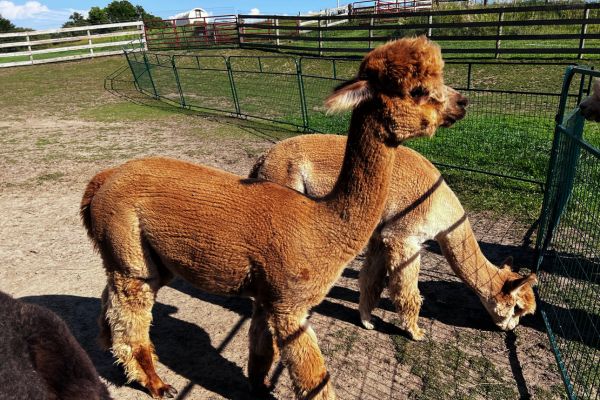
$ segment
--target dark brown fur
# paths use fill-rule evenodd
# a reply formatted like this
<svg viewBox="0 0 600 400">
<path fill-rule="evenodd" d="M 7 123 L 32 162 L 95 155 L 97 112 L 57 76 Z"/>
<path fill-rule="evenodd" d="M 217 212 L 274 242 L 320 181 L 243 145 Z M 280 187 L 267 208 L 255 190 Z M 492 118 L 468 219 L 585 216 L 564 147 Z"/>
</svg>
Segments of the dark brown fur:
<svg viewBox="0 0 600 400">
<path fill-rule="evenodd" d="M 56 314 L 45 308 L 16 300 L 4 293 L 0 292 L 0 399 L 5 400 L 107 400 L 111 398 L 106 388 L 99 378 L 95 368 L 88 356 L 73 336 L 64 322 Z"/>
</svg>

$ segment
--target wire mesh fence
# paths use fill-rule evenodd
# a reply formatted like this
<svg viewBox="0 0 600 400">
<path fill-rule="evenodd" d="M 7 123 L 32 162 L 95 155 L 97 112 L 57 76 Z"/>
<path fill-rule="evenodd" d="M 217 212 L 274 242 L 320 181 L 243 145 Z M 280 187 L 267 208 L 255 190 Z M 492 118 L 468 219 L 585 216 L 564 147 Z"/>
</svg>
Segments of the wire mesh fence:
<svg viewBox="0 0 600 400">
<path fill-rule="evenodd" d="M 586 130 L 583 118 L 576 108 L 572 113 L 572 104 L 566 97 L 571 79 L 576 82 L 579 77 L 600 76 L 600 74 L 580 69 L 572 69 L 566 74 L 564 95 L 559 112 L 538 239 L 540 280 L 539 295 L 541 299 L 542 314 L 570 399 L 600 399 L 600 195 L 600 151 L 597 147 L 598 131 L 595 123 Z"/>
<path fill-rule="evenodd" d="M 239 116 L 248 116 L 292 125 L 307 131 L 344 134 L 349 124 L 349 113 L 328 116 L 322 102 L 337 84 L 353 76 L 358 66 L 359 60 L 280 56 L 228 56 L 172 55 L 150 52 L 135 51 L 125 53 L 139 89 L 156 97 L 178 104 L 183 107 L 219 111 Z M 447 83 L 468 95 L 470 104 L 467 118 L 449 130 L 440 130 L 435 138 L 412 141 L 409 145 L 421 152 L 438 165 L 506 177 L 543 186 L 552 141 L 552 124 L 560 96 L 559 92 L 532 90 L 524 84 L 523 91 L 499 87 L 489 88 L 476 82 L 485 82 L 488 77 L 482 76 L 481 62 L 455 62 L 448 65 Z M 499 68 L 519 69 L 523 63 L 505 64 Z M 565 68 L 555 65 L 551 68 Z"/>
</svg>

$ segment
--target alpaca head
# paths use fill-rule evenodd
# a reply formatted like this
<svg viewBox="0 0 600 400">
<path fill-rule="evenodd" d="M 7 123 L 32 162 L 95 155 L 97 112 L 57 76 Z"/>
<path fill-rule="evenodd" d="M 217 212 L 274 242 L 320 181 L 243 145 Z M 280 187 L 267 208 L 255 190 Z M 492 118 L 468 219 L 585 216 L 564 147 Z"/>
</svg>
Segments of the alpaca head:
<svg viewBox="0 0 600 400">
<path fill-rule="evenodd" d="M 464 117 L 467 99 L 455 90 L 445 85 L 443 79 L 443 68 L 444 64 L 439 46 L 422 36 L 415 38 L 406 38 L 390 42 L 375 49 L 366 55 L 360 66 L 357 77 L 338 86 L 332 95 L 327 99 L 325 104 L 330 111 L 341 111 L 354 108 L 360 105 L 370 103 L 371 109 L 376 111 L 386 133 L 385 143 L 398 144 L 407 139 L 420 136 L 432 136 L 439 126 L 449 126 Z"/>
<path fill-rule="evenodd" d="M 535 296 L 532 287 L 538 282 L 535 273 L 524 276 L 512 271 L 512 259 L 510 256 L 503 264 L 499 271 L 503 283 L 499 292 L 489 299 L 482 301 L 485 307 L 497 326 L 501 329 L 505 331 L 514 329 L 519 323 L 521 317 L 535 312 L 536 308 Z"/>
<path fill-rule="evenodd" d="M 600 80 L 595 80 L 593 87 L 593 94 L 582 101 L 579 106 L 582 114 L 586 119 L 591 121 L 600 122 Z"/>
</svg>

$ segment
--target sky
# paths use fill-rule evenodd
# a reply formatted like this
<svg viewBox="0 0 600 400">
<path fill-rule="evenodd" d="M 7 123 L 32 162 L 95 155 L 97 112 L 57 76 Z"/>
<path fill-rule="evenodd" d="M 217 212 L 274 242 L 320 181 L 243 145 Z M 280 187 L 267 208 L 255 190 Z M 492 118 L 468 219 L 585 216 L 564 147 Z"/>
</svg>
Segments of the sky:
<svg viewBox="0 0 600 400">
<path fill-rule="evenodd" d="M 226 14 L 286 14 L 290 15 L 334 7 L 338 4 L 338 0 L 314 0 L 292 1 L 268 0 L 206 0 L 202 1 L 180 0 L 172 1 L 150 0 L 129 0 L 132 4 L 143 6 L 146 11 L 159 17 L 168 18 L 178 13 L 200 7 L 215 15 Z M 27 1 L 21 0 L 0 0 L 0 15 L 8 19 L 16 26 L 37 29 L 48 29 L 57 28 L 67 21 L 69 16 L 76 11 L 85 15 L 90 8 L 94 6 L 104 7 L 111 1 L 105 0 L 98 0 L 94 1 L 44 0 Z M 347 4 L 349 0 L 339 1 L 339 4 Z"/>
</svg>

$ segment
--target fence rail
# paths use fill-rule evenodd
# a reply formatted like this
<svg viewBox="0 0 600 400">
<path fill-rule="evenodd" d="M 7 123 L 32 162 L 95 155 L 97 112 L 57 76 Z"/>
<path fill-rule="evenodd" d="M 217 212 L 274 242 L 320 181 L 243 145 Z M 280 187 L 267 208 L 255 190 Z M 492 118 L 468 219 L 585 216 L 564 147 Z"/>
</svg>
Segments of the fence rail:
<svg viewBox="0 0 600 400">
<path fill-rule="evenodd" d="M 281 51 L 299 54 L 322 55 L 361 55 L 369 51 L 377 45 L 390 39 L 417 34 L 423 34 L 437 41 L 443 41 L 442 47 L 443 53 L 473 57 L 492 57 L 499 58 L 503 55 L 544 55 L 553 58 L 569 58 L 575 56 L 580 59 L 587 55 L 600 55 L 600 4 L 596 3 L 578 4 L 487 8 L 459 10 L 439 10 L 343 15 L 287 16 L 267 15 L 263 16 L 239 15 L 239 32 L 241 47 L 272 51 Z M 270 29 L 272 22 L 264 23 L 268 21 L 276 21 L 277 31 Z M 309 20 L 311 25 L 302 25 Z"/>
<path fill-rule="evenodd" d="M 128 46 L 135 40 L 144 43 L 145 39 L 143 33 L 143 21 L 129 22 L 78 27 L 9 33 L 0 34 L 0 67 L 7 67 L 36 64 L 110 55 L 122 54 L 123 48 Z M 66 53 L 55 57 L 46 57 L 46 55 L 53 55 L 58 53 Z M 75 42 L 84 42 L 83 44 L 71 45 L 66 45 Z M 43 36 L 46 38 L 35 40 L 31 38 Z M 128 29 L 110 32 L 106 30 L 124 29 Z M 85 34 L 72 35 L 79 32 L 85 32 Z M 120 38 L 122 40 L 111 40 Z"/>
</svg>

